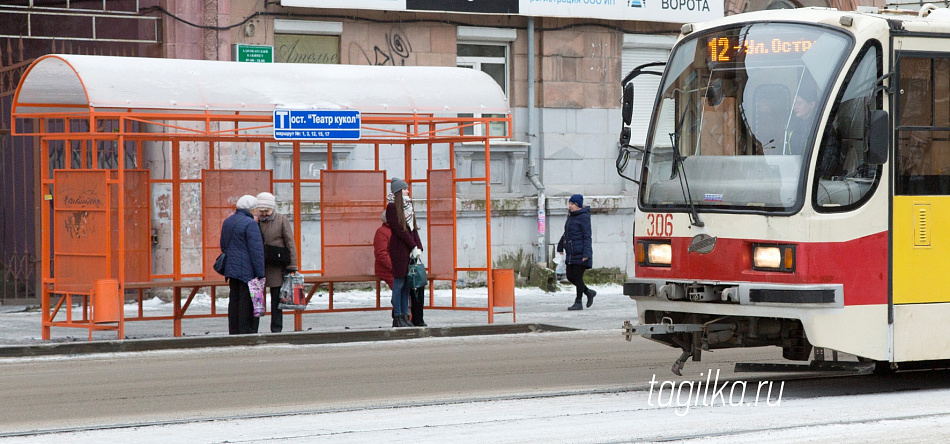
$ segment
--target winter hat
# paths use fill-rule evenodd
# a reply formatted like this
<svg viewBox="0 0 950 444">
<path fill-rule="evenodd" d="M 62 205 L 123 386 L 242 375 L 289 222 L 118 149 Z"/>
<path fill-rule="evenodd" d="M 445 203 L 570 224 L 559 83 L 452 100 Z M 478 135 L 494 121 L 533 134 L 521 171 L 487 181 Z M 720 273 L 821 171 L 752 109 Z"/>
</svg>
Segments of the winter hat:
<svg viewBox="0 0 950 444">
<path fill-rule="evenodd" d="M 391 182 L 391 193 L 395 194 L 403 190 L 409 188 L 408 184 L 402 180 L 398 178 L 394 177 Z"/>
<path fill-rule="evenodd" d="M 569 203 L 573 203 L 579 207 L 583 207 L 583 196 L 580 194 L 573 194 L 569 199 Z"/>
<path fill-rule="evenodd" d="M 257 207 L 258 203 L 257 199 L 251 195 L 244 195 L 238 200 L 236 205 L 237 209 L 251 210 Z"/>
<path fill-rule="evenodd" d="M 268 192 L 262 192 L 256 196 L 257 202 L 257 208 L 265 209 L 269 209 L 271 210 L 275 209 L 275 199 L 274 195 Z"/>
</svg>

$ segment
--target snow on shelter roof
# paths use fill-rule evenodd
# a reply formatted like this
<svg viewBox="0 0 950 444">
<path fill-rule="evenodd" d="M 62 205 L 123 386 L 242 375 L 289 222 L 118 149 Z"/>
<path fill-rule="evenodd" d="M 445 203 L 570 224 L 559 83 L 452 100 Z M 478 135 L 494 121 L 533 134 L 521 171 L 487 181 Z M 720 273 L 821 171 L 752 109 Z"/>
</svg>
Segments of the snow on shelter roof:
<svg viewBox="0 0 950 444">
<path fill-rule="evenodd" d="M 78 55 L 47 55 L 36 60 L 24 75 L 17 92 L 13 113 L 65 112 L 63 105 L 122 110 L 177 111 L 209 110 L 248 113 L 269 113 L 278 108 L 301 109 L 351 109 L 366 113 L 417 113 L 443 115 L 466 113 L 509 114 L 508 103 L 503 91 L 491 77 L 479 70 L 451 67 L 412 67 L 238 62 Z"/>
</svg>

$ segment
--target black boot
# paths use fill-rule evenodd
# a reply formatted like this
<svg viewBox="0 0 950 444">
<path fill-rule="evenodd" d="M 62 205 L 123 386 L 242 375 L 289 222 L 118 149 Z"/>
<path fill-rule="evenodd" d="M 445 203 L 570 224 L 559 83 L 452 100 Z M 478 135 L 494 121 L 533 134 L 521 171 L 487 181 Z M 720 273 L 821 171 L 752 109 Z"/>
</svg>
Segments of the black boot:
<svg viewBox="0 0 950 444">
<path fill-rule="evenodd" d="M 402 327 L 413 327 L 413 325 L 410 320 L 410 316 L 407 314 L 405 314 L 401 316 L 402 323 Z"/>
<path fill-rule="evenodd" d="M 575 300 L 574 304 L 567 309 L 571 311 L 580 310 L 584 309 L 583 308 L 582 301 L 582 297 L 578 296 Z"/>
<path fill-rule="evenodd" d="M 391 312 L 392 318 L 393 318 L 393 322 L 392 326 L 393 328 L 400 327 L 399 318 L 393 313 L 395 312 Z"/>
<path fill-rule="evenodd" d="M 591 307 L 593 302 L 593 298 L 595 297 L 597 293 L 595 290 L 588 288 L 585 292 L 588 298 L 587 300 L 586 307 Z"/>
</svg>

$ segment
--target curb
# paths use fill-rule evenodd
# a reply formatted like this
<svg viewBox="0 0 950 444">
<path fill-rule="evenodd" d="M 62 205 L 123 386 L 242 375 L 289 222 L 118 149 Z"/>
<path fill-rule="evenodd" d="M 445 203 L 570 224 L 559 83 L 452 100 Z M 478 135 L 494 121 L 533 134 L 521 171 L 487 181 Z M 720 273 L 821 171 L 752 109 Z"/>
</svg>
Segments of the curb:
<svg viewBox="0 0 950 444">
<path fill-rule="evenodd" d="M 342 332 L 297 332 L 205 337 L 189 337 L 121 340 L 38 344 L 7 346 L 0 346 L 0 358 L 131 352 L 216 347 L 251 346 L 274 344 L 326 344 L 414 339 L 430 337 L 450 337 L 576 331 L 572 328 L 543 324 L 510 324 L 506 325 L 466 326 L 426 328 L 413 328 L 362 330 L 354 330 Z"/>
</svg>

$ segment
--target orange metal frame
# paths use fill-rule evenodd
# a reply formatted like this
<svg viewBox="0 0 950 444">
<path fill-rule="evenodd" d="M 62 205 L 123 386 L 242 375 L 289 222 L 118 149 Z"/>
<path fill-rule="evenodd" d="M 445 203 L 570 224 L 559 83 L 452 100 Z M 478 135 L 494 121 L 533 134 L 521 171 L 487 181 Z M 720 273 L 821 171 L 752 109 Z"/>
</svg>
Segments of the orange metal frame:
<svg viewBox="0 0 950 444">
<path fill-rule="evenodd" d="M 42 337 L 49 340 L 51 327 L 89 328 L 91 340 L 93 330 L 116 330 L 119 338 L 124 338 L 124 321 L 173 320 L 175 336 L 181 336 L 181 320 L 225 316 L 211 303 L 210 313 L 186 313 L 193 299 L 201 288 L 209 288 L 213 301 L 216 287 L 226 285 L 220 277 L 182 271 L 181 218 L 181 188 L 183 184 L 201 184 L 201 178 L 181 178 L 182 143 L 207 143 L 207 169 L 215 170 L 216 150 L 221 143 L 259 143 L 260 169 L 264 172 L 266 144 L 274 142 L 272 116 L 234 112 L 176 112 L 125 110 L 102 112 L 90 107 L 58 107 L 57 112 L 35 113 L 16 112 L 19 106 L 57 107 L 53 104 L 27 104 L 14 102 L 11 127 L 13 135 L 35 137 L 42 159 L 51 159 L 40 166 L 41 226 L 42 234 L 41 257 Z M 55 256 L 51 223 L 57 191 L 54 186 L 57 174 L 98 169 L 102 148 L 106 143 L 115 148 L 117 161 L 106 181 L 115 191 L 111 218 L 117 226 L 101 228 L 126 234 L 128 230 L 144 230 L 144 236 L 151 236 L 150 227 L 130 227 L 126 200 L 127 172 L 143 169 L 148 142 L 167 142 L 171 147 L 171 179 L 148 179 L 148 190 L 156 183 L 171 186 L 174 203 L 172 251 L 173 273 L 151 275 L 151 260 L 128 254 L 127 236 L 115 236 L 104 257 L 107 268 L 103 274 L 119 281 L 119 295 L 137 293 L 138 311 L 131 317 L 121 314 L 117 323 L 97 323 L 92 320 L 94 281 L 66 284 L 55 274 Z M 511 133 L 511 116 L 448 118 L 425 114 L 362 114 L 362 139 L 356 141 L 321 141 L 327 146 L 327 170 L 333 170 L 332 154 L 334 143 L 374 145 L 375 170 L 380 171 L 380 145 L 401 145 L 404 151 L 405 179 L 408 183 L 429 183 L 429 178 L 412 178 L 412 147 L 419 145 L 427 146 L 429 172 L 433 171 L 434 144 L 448 145 L 452 184 L 471 182 L 484 183 L 486 208 L 486 266 L 459 268 L 455 245 L 457 227 L 456 212 L 453 205 L 451 228 L 453 245 L 450 258 L 435 258 L 452 263 L 452 276 L 430 276 L 430 280 L 451 280 L 452 297 L 450 305 L 436 305 L 431 284 L 428 308 L 437 309 L 487 311 L 489 324 L 494 322 L 491 235 L 490 140 L 499 137 L 487 135 L 490 123 L 503 122 Z M 294 312 L 295 330 L 302 330 L 302 314 L 391 309 L 381 302 L 379 281 L 372 275 L 324 276 L 324 269 L 302 270 L 310 286 L 308 301 L 322 284 L 329 287 L 328 307 Z M 334 282 L 376 281 L 377 299 L 375 307 L 335 308 L 333 304 Z M 487 273 L 488 298 L 486 307 L 461 307 L 456 302 L 456 273 L 471 271 Z M 455 143 L 476 142 L 484 144 L 485 170 L 482 177 L 456 178 L 454 162 Z M 293 191 L 293 222 L 297 245 L 301 245 L 301 184 L 322 184 L 324 176 L 314 179 L 301 179 L 301 142 L 294 141 L 293 148 L 292 179 L 272 179 L 272 184 L 291 183 Z M 152 288 L 172 288 L 174 311 L 172 316 L 147 316 L 143 308 L 143 291 Z M 62 145 L 65 158 L 55 171 L 50 144 Z M 74 303 L 81 311 L 79 317 L 72 314 Z M 145 127 L 160 128 L 162 132 L 144 131 Z M 468 127 L 479 129 L 470 132 L 481 135 L 464 134 Z M 186 298 L 183 289 L 190 290 Z"/>
</svg>

